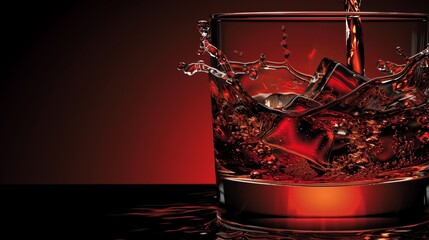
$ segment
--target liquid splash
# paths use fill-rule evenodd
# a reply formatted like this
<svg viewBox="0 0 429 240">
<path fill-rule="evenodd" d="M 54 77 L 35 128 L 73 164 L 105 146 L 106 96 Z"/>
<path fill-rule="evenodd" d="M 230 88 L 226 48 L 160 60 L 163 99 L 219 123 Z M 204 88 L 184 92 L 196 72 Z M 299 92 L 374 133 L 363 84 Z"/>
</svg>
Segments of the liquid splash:
<svg viewBox="0 0 429 240">
<path fill-rule="evenodd" d="M 282 25 L 282 39 L 281 43 L 285 60 L 284 62 L 277 62 L 267 61 L 265 55 L 261 54 L 260 58 L 253 62 L 244 63 L 233 61 L 229 61 L 225 54 L 210 43 L 210 34 L 209 36 L 210 27 L 208 21 L 204 20 L 201 20 L 197 22 L 197 27 L 200 33 L 200 46 L 197 52 L 198 56 L 207 52 L 212 57 L 217 60 L 219 65 L 218 68 L 210 67 L 201 60 L 197 63 L 186 64 L 185 62 L 181 62 L 177 65 L 178 70 L 182 70 L 186 75 L 192 75 L 199 72 L 210 73 L 219 78 L 223 79 L 230 84 L 234 81 L 236 81 L 244 75 L 248 75 L 252 80 L 256 80 L 258 77 L 258 72 L 262 69 L 267 70 L 286 69 L 298 79 L 302 81 L 309 82 L 312 76 L 307 74 L 302 73 L 293 68 L 289 62 L 288 59 L 292 52 L 288 49 L 286 29 Z"/>
<path fill-rule="evenodd" d="M 351 70 L 361 75 L 365 75 L 364 64 L 364 50 L 363 37 L 362 22 L 358 12 L 360 12 L 361 0 L 345 0 L 345 9 L 347 12 L 356 13 L 356 15 L 347 16 L 346 21 L 346 32 L 347 54 L 347 64 Z"/>
<path fill-rule="evenodd" d="M 217 61 L 217 66 L 209 66 L 201 61 L 189 64 L 180 63 L 178 69 L 189 75 L 199 72 L 210 73 L 210 81 L 213 112 L 213 123 L 216 161 L 221 174 L 246 178 L 305 183 L 375 181 L 408 177 L 423 177 L 429 160 L 429 124 L 423 119 L 428 119 L 429 73 L 429 46 L 414 56 L 407 57 L 399 47 L 396 51 L 404 57 L 406 64 L 397 64 L 380 60 L 377 68 L 388 75 L 371 79 L 366 78 L 363 74 L 363 45 L 358 44 L 362 40 L 359 34 L 352 35 L 355 39 L 350 48 L 353 53 L 349 60 L 349 67 L 327 58 L 323 59 L 313 75 L 302 73 L 294 68 L 289 61 L 291 54 L 287 41 L 286 27 L 282 26 L 281 45 L 283 49 L 284 62 L 269 62 L 263 54 L 255 61 L 246 63 L 228 60 L 225 54 L 210 43 L 209 22 L 201 20 L 197 25 L 201 38 L 198 54 L 207 53 Z M 269 78 L 272 71 L 290 74 L 273 91 L 262 83 L 261 88 L 253 89 L 251 96 L 246 88 L 246 78 L 256 82 L 261 78 Z M 361 23 L 359 18 L 351 18 L 354 28 Z M 360 6 L 356 0 L 353 6 Z"/>
</svg>

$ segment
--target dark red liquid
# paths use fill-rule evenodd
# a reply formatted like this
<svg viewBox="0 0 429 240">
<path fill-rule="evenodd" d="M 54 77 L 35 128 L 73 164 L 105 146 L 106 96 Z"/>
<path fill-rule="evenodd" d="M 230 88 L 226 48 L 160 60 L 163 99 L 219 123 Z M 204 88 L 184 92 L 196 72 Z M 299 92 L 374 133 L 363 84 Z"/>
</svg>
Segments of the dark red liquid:
<svg viewBox="0 0 429 240">
<path fill-rule="evenodd" d="M 364 50 L 363 37 L 362 22 L 360 16 L 348 16 L 346 20 L 346 25 L 347 27 L 346 32 L 347 54 L 347 64 L 349 68 L 362 75 L 365 73 L 364 66 Z M 359 12 L 360 8 L 361 0 L 345 0 L 345 10 L 349 12 Z"/>
<path fill-rule="evenodd" d="M 249 175 L 254 178 L 301 181 L 353 181 L 380 178 L 403 177 L 412 175 L 426 164 L 429 154 L 427 135 L 429 131 L 427 97 L 421 90 L 427 89 L 428 83 L 427 73 L 429 68 L 416 67 L 422 63 L 416 63 L 405 76 L 392 83 L 384 84 L 380 81 L 357 78 L 343 66 L 337 67 L 329 77 L 325 76 L 315 83 L 310 85 L 302 95 L 292 93 L 272 95 L 264 99 L 265 102 L 273 98 L 279 102 L 279 96 L 290 96 L 280 111 L 275 111 L 248 97 L 237 81 L 231 86 L 218 79 L 211 77 L 212 96 L 216 158 L 221 166 L 240 175 Z M 418 78 L 420 82 L 406 86 L 401 83 Z M 315 101 L 308 100 L 305 95 L 312 96 Z M 323 88 L 312 92 L 313 88 Z M 428 61 L 426 57 L 420 61 Z"/>
<path fill-rule="evenodd" d="M 287 48 L 287 35 L 283 34 L 282 46 L 285 52 L 285 61 L 281 63 L 268 62 L 263 54 L 259 60 L 250 63 L 230 62 L 222 52 L 208 42 L 210 35 L 206 34 L 202 36 L 201 52 L 207 52 L 218 61 L 218 66 L 210 67 L 201 62 L 187 65 L 182 63 L 179 68 L 190 74 L 197 72 L 210 72 L 210 86 L 211 90 L 215 154 L 219 175 L 245 178 L 307 183 L 316 182 L 336 182 L 371 181 L 409 177 L 423 176 L 429 159 L 429 104 L 429 48 L 408 59 L 407 64 L 395 69 L 395 74 L 377 78 L 369 79 L 341 64 L 326 58 L 322 60 L 313 77 L 298 72 L 291 67 L 288 61 L 290 52 Z M 208 29 L 200 29 L 200 33 L 207 33 Z M 209 27 L 199 22 L 199 26 Z"/>
</svg>

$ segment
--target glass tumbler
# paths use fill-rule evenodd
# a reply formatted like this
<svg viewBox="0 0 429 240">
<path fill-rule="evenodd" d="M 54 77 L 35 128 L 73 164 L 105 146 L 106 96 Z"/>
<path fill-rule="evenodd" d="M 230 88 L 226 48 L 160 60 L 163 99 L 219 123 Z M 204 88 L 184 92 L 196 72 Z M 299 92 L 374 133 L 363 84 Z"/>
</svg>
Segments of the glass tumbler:
<svg viewBox="0 0 429 240">
<path fill-rule="evenodd" d="M 219 210 L 218 218 L 229 223 L 234 217 L 261 216 L 297 218 L 342 218 L 376 216 L 409 212 L 422 212 L 426 206 L 426 188 L 428 184 L 429 140 L 429 76 L 428 15 L 415 13 L 345 12 L 264 12 L 260 13 L 243 13 L 213 14 L 209 26 L 199 26 L 202 35 L 201 50 L 211 54 L 211 66 L 205 67 L 209 72 L 213 119 L 213 130 Z M 353 61 L 359 61 L 360 68 L 353 67 Z M 359 25 L 351 25 L 350 21 L 357 21 Z"/>
</svg>

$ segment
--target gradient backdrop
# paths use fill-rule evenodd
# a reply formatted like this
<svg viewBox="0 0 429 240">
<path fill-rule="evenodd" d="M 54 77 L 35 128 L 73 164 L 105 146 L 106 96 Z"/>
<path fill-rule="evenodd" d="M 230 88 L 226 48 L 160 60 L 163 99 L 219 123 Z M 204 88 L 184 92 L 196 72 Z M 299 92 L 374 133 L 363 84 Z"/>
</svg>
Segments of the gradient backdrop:
<svg viewBox="0 0 429 240">
<path fill-rule="evenodd" d="M 137 184 L 168 183 L 215 183 L 211 126 L 211 118 L 208 79 L 204 74 L 188 77 L 175 69 L 179 61 L 193 62 L 201 58 L 195 55 L 199 37 L 195 27 L 196 20 L 207 19 L 210 13 L 221 12 L 254 11 L 343 10 L 343 0 L 309 0 L 301 1 L 283 0 L 245 1 L 241 0 L 157 1 L 41 1 L 28 3 L 16 1 L 2 5 L 1 23 L 2 57 L 0 92 L 0 183 L 119 183 Z M 397 0 L 363 0 L 362 11 L 386 11 L 429 12 L 428 0 L 401 1 Z"/>
</svg>

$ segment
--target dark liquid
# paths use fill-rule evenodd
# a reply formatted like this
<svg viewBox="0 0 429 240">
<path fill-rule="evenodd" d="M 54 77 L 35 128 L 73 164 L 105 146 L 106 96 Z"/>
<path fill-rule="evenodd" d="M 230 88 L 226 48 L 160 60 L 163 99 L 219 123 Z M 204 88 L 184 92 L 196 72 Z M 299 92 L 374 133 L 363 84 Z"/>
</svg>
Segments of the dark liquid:
<svg viewBox="0 0 429 240">
<path fill-rule="evenodd" d="M 362 75 L 365 73 L 364 66 L 364 50 L 363 37 L 362 22 L 360 16 L 356 15 L 357 16 L 348 16 L 346 19 L 346 31 L 347 53 L 347 64 L 350 69 Z M 360 8 L 361 0 L 345 0 L 346 4 L 345 5 L 345 10 L 349 12 L 359 12 Z"/>
<path fill-rule="evenodd" d="M 181 63 L 178 67 L 191 76 L 194 72 L 209 72 L 212 102 L 215 155 L 219 173 L 224 176 L 228 176 L 302 183 L 372 181 L 410 177 L 418 177 L 423 175 L 429 159 L 429 59 L 429 48 L 408 59 L 405 65 L 398 66 L 394 74 L 372 79 L 363 76 L 363 55 L 352 65 L 352 69 L 329 59 L 323 59 L 313 76 L 300 73 L 290 65 L 288 59 L 290 52 L 287 47 L 287 36 L 283 27 L 282 45 L 284 50 L 285 59 L 284 63 L 274 63 L 266 60 L 264 56 L 251 63 L 230 62 L 224 54 L 209 42 L 208 25 L 201 20 L 198 26 L 202 35 L 200 53 L 208 52 L 218 63 L 217 67 L 211 67 L 201 62 L 190 64 Z M 274 73 L 278 75 L 291 75 L 292 77 L 282 79 L 273 90 L 266 85 L 264 79 L 270 79 Z M 254 84 L 251 93 L 259 93 L 250 97 L 246 86 L 248 81 L 261 81 L 260 85 Z M 287 91 L 276 91 L 276 89 L 287 89 Z M 364 49 L 358 47 L 358 52 Z"/>
</svg>

